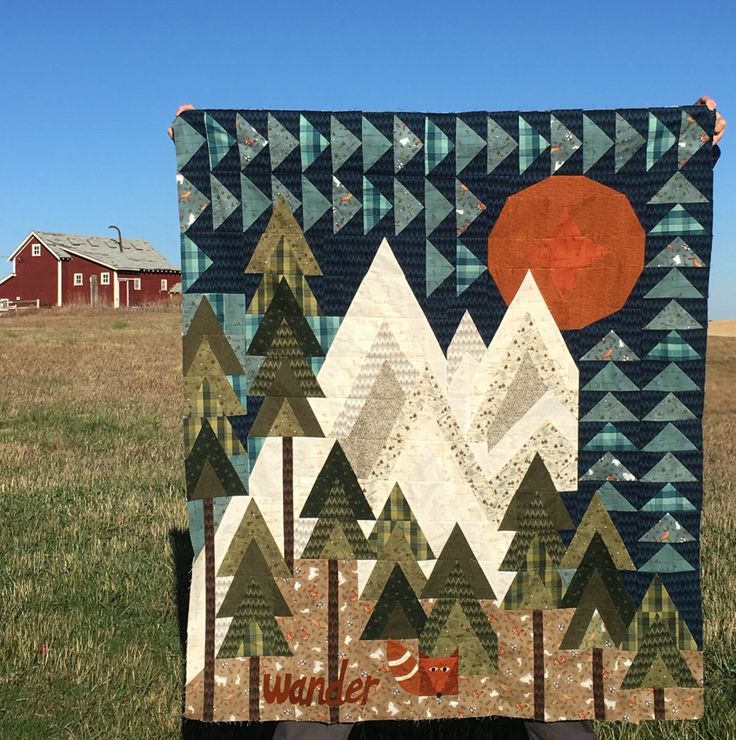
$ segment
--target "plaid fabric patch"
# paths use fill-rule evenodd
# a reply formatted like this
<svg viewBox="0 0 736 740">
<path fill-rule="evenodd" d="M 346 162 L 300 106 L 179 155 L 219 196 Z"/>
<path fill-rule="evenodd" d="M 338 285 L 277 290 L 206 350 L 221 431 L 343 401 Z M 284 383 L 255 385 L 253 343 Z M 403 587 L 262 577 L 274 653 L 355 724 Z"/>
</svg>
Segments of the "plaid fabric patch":
<svg viewBox="0 0 736 740">
<path fill-rule="evenodd" d="M 542 136 L 526 121 L 520 115 L 519 120 L 519 139 L 518 143 L 519 151 L 519 171 L 521 175 L 549 146 L 549 142 Z"/>
<path fill-rule="evenodd" d="M 182 235 L 181 242 L 182 270 L 182 286 L 184 291 L 188 290 L 207 268 L 212 265 L 212 261 L 187 235 Z"/>
<path fill-rule="evenodd" d="M 364 233 L 367 234 L 392 208 L 392 204 L 371 182 L 368 178 L 363 177 L 363 205 Z"/>
<path fill-rule="evenodd" d="M 647 170 L 651 169 L 674 144 L 676 139 L 672 132 L 651 113 L 649 113 L 648 126 L 647 149 Z"/>
<path fill-rule="evenodd" d="M 706 232 L 703 226 L 684 209 L 681 205 L 677 204 L 671 210 L 650 232 L 652 234 L 702 234 Z"/>
<path fill-rule="evenodd" d="M 226 416 L 220 416 L 207 419 L 216 435 L 224 450 L 228 456 L 243 456 L 247 455 L 246 450 L 234 431 L 231 424 Z M 202 417 L 189 416 L 184 418 L 184 440 L 185 450 L 187 454 L 191 452 L 202 425 Z"/>
<path fill-rule="evenodd" d="M 433 122 L 427 117 L 425 121 L 425 175 L 430 173 L 450 152 L 454 148 L 454 144 L 444 132 Z"/>
<path fill-rule="evenodd" d="M 674 605 L 669 594 L 658 575 L 653 580 L 643 598 L 642 603 L 633 620 L 626 638 L 621 646 L 623 650 L 638 650 L 642 639 L 647 633 L 657 617 L 675 639 L 680 650 L 698 650 L 697 645 L 690 631 Z"/>
<path fill-rule="evenodd" d="M 328 140 L 312 126 L 312 125 L 304 116 L 300 116 L 300 141 L 301 163 L 302 170 L 305 170 L 308 166 L 312 164 L 319 155 L 329 144 Z"/>
<path fill-rule="evenodd" d="M 205 114 L 205 125 L 210 163 L 210 169 L 214 169 L 227 154 L 236 140 L 209 114 Z"/>
<path fill-rule="evenodd" d="M 616 429 L 611 423 L 608 423 L 586 444 L 584 449 L 593 451 L 636 450 L 636 446 L 623 434 Z"/>
<path fill-rule="evenodd" d="M 325 352 L 327 352 L 336 334 L 342 320 L 341 316 L 307 316 L 307 321 L 319 342 Z"/>
<path fill-rule="evenodd" d="M 264 314 L 273 299 L 281 277 L 285 278 L 305 317 L 319 314 L 319 308 L 316 300 L 304 276 L 299 274 L 288 274 L 284 275 L 274 274 L 266 274 L 263 278 L 248 308 L 248 314 Z"/>
<path fill-rule="evenodd" d="M 647 512 L 678 512 L 695 511 L 696 507 L 671 484 L 668 483 L 654 496 L 643 506 L 641 510 Z"/>
<path fill-rule="evenodd" d="M 700 359 L 700 354 L 693 349 L 677 332 L 672 331 L 658 344 L 648 353 L 647 359 L 670 361 L 684 361 Z"/>
</svg>

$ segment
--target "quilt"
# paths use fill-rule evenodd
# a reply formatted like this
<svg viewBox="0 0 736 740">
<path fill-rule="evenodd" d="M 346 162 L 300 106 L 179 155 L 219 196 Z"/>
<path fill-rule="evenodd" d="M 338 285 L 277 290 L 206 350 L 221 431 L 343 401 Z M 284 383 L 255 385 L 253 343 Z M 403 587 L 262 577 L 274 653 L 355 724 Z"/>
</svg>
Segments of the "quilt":
<svg viewBox="0 0 736 740">
<path fill-rule="evenodd" d="M 185 478 L 194 559 L 189 603 L 185 716 L 205 721 L 282 720 L 341 722 L 505 716 L 554 720 L 589 718 L 630 721 L 697 718 L 703 710 L 703 668 L 698 545 L 702 491 L 702 418 L 712 214 L 713 113 L 702 107 L 456 113 L 257 110 L 186 111 L 174 122 L 182 261 Z"/>
</svg>

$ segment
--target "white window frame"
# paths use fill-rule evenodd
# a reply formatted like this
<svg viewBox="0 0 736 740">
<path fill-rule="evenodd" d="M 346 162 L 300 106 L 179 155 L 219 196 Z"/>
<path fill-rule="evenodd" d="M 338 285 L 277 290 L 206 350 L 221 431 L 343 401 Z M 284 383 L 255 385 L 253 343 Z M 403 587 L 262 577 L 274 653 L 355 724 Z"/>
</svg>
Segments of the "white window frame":
<svg viewBox="0 0 736 740">
<path fill-rule="evenodd" d="M 168 291 L 168 281 L 166 278 L 162 278 L 161 281 L 161 285 L 160 290 L 161 292 Z"/>
<path fill-rule="evenodd" d="M 141 279 L 139 278 L 134 278 L 133 281 L 133 288 L 136 292 L 141 290 Z"/>
<path fill-rule="evenodd" d="M 73 285 L 76 286 L 83 286 L 84 284 L 84 280 L 83 273 L 74 273 L 73 281 Z"/>
<path fill-rule="evenodd" d="M 33 243 L 31 244 L 32 250 L 32 257 L 40 257 L 41 255 L 41 244 L 39 243 Z"/>
<path fill-rule="evenodd" d="M 100 284 L 103 285 L 110 285 L 110 273 L 108 272 L 101 272 L 100 275 Z"/>
</svg>

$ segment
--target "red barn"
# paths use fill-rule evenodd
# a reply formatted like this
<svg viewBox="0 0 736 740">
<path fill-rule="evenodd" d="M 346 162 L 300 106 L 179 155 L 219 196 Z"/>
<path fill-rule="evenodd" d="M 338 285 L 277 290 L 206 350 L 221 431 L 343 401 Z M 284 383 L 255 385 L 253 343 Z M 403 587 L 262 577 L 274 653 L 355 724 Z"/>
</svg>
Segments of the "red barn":
<svg viewBox="0 0 736 740">
<path fill-rule="evenodd" d="M 148 241 L 135 239 L 122 239 L 122 246 L 115 237 L 100 237 L 33 231 L 7 259 L 13 263 L 13 272 L 0 281 L 0 301 L 12 303 L 37 301 L 42 306 L 61 306 L 71 304 L 100 304 L 114 306 L 136 306 L 169 299 L 169 290 L 181 280 L 180 270 L 159 254 Z"/>
</svg>

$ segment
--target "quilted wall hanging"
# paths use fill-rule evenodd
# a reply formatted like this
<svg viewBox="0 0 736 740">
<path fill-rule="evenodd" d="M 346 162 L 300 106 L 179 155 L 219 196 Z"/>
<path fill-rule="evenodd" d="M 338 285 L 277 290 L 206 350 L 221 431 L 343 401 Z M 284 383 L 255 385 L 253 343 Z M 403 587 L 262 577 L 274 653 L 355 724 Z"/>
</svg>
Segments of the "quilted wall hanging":
<svg viewBox="0 0 736 740">
<path fill-rule="evenodd" d="M 194 557 L 188 627 L 185 716 L 206 721 L 281 720 L 348 722 L 504 715 L 545 720 L 695 718 L 702 714 L 703 667 L 698 544 L 702 486 L 702 419 L 711 230 L 713 113 L 702 107 L 645 110 L 470 113 L 457 114 L 202 110 L 184 112 L 175 122 L 183 275 L 186 486 Z"/>
</svg>

